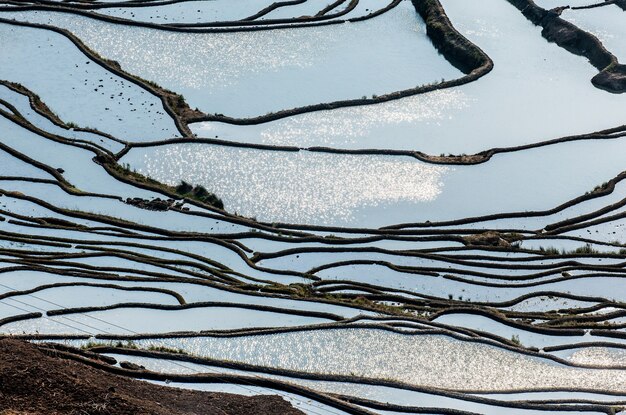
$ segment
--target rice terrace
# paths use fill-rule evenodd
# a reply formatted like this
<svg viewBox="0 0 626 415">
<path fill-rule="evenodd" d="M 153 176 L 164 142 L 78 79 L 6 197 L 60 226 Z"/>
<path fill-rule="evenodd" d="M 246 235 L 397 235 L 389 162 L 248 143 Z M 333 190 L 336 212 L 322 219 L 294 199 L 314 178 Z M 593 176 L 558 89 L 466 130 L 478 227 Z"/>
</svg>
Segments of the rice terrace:
<svg viewBox="0 0 626 415">
<path fill-rule="evenodd" d="M 365 415 L 437 414 L 446 415 L 523 415 L 626 414 L 626 0 L 4 0 L 0 10 L 0 415 L 66 414 Z"/>
</svg>

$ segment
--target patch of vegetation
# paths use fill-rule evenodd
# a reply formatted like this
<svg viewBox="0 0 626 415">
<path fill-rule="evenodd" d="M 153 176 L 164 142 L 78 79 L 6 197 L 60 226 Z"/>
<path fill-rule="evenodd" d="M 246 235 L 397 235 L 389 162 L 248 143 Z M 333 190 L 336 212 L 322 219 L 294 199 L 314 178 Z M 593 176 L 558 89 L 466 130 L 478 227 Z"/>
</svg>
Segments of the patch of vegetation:
<svg viewBox="0 0 626 415">
<path fill-rule="evenodd" d="M 195 200 L 212 206 L 220 209 L 224 209 L 223 201 L 214 194 L 209 192 L 202 186 L 193 186 L 183 181 L 181 184 L 175 187 L 164 184 L 157 181 L 148 176 L 144 176 L 136 171 L 131 169 L 129 164 L 120 165 L 113 160 L 104 156 L 98 156 L 99 162 L 111 168 L 116 173 L 139 184 L 144 184 L 150 187 L 159 189 L 166 194 L 176 194 L 181 197 Z"/>
<path fill-rule="evenodd" d="M 129 163 L 122 165 L 115 163 L 109 165 L 113 170 L 131 179 L 136 182 L 149 184 L 154 186 L 158 186 L 169 190 L 171 187 L 164 185 L 148 176 L 145 176 L 139 173 L 135 170 L 131 170 Z"/>
<path fill-rule="evenodd" d="M 63 121 L 41 100 L 40 96 L 29 90 L 29 89 L 18 83 L 10 82 L 6 81 L 2 81 L 0 84 L 4 84 L 17 92 L 25 95 L 29 97 L 30 102 L 33 107 L 40 112 L 47 115 L 54 122 L 59 124 L 63 124 Z"/>
<path fill-rule="evenodd" d="M 145 80 L 146 83 L 154 88 L 161 89 L 163 88 L 157 83 L 153 81 L 149 80 Z"/>
<path fill-rule="evenodd" d="M 332 298 L 346 303 L 349 305 L 350 303 L 358 306 L 373 309 L 381 313 L 386 314 L 405 315 L 409 315 L 414 316 L 415 312 L 407 309 L 402 306 L 383 304 L 369 299 L 363 296 L 359 296 L 352 299 L 347 298 L 337 295 L 332 295 Z"/>
<path fill-rule="evenodd" d="M 80 345 L 80 349 L 86 350 L 98 347 L 108 347 L 112 345 L 109 343 L 92 341 L 88 341 L 87 343 Z"/>
<path fill-rule="evenodd" d="M 589 192 L 585 192 L 585 196 L 586 195 L 599 192 L 606 190 L 609 186 L 609 182 L 605 182 L 600 185 L 596 186 L 595 186 L 593 190 Z"/>
<path fill-rule="evenodd" d="M 125 342 L 119 341 L 115 343 L 115 347 L 122 348 L 139 350 L 140 349 L 133 341 L 129 340 Z"/>
<path fill-rule="evenodd" d="M 140 349 L 134 342 L 129 340 L 125 342 L 119 341 L 115 342 L 115 343 L 111 341 L 107 342 L 90 341 L 80 346 L 81 349 L 86 350 L 99 347 L 115 347 L 131 349 Z"/>
<path fill-rule="evenodd" d="M 554 247 L 539 247 L 538 251 L 546 255 L 554 256 L 558 255 L 593 254 L 598 254 L 602 252 L 594 248 L 590 243 L 586 243 L 586 244 L 580 247 L 570 250 L 560 250 Z M 626 249 L 621 249 L 618 253 L 622 254 L 626 253 Z"/>
<path fill-rule="evenodd" d="M 408 315 L 412 316 L 419 315 L 423 315 L 419 311 L 411 310 L 399 305 L 390 305 L 371 300 L 363 296 L 349 297 L 341 294 L 325 293 L 316 291 L 314 287 L 310 284 L 291 284 L 288 286 L 282 286 L 289 289 L 294 296 L 304 298 L 314 298 L 323 299 L 335 302 L 339 302 L 349 306 L 354 306 L 372 309 L 383 314 L 404 315 Z"/>
<path fill-rule="evenodd" d="M 146 349 L 150 351 L 151 351 L 167 353 L 174 354 L 181 354 L 185 355 L 189 354 L 184 350 L 179 348 L 172 348 L 164 346 L 152 345 L 151 345 Z"/>
<path fill-rule="evenodd" d="M 182 182 L 175 188 L 175 192 L 180 196 L 196 200 L 205 203 L 209 204 L 218 208 L 223 209 L 224 207 L 222 200 L 220 199 L 214 194 L 208 191 L 205 187 L 198 185 L 194 186 L 184 181 L 180 181 Z"/>
<path fill-rule="evenodd" d="M 145 349 L 140 348 L 136 343 L 130 340 L 124 342 L 120 341 L 114 342 L 111 341 L 107 342 L 90 341 L 80 346 L 80 348 L 84 350 L 88 350 L 93 348 L 104 347 L 114 347 L 137 350 L 144 350 L 167 353 L 176 354 L 182 354 L 186 355 L 188 354 L 185 350 L 178 348 L 173 348 L 165 346 L 151 345 Z"/>
<path fill-rule="evenodd" d="M 590 243 L 588 243 L 583 246 L 575 249 L 574 250 L 569 252 L 569 253 L 578 254 L 596 254 L 600 252 L 596 249 L 594 249 Z"/>
<path fill-rule="evenodd" d="M 545 248 L 543 247 L 539 247 L 539 251 L 546 255 L 553 256 L 560 255 L 561 253 L 562 252 L 558 249 L 554 247 L 549 247 Z"/>
</svg>

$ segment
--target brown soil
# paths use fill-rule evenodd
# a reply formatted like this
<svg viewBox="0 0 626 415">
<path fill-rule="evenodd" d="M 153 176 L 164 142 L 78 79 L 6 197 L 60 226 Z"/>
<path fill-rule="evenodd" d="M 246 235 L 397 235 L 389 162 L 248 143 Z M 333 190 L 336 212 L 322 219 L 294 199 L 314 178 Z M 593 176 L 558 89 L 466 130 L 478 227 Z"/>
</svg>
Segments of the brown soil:
<svg viewBox="0 0 626 415">
<path fill-rule="evenodd" d="M 303 415 L 278 396 L 261 396 L 247 397 L 231 394 L 191 391 L 157 385 L 113 375 L 77 362 L 56 357 L 29 343 L 10 339 L 2 339 L 0 343 L 0 415 L 33 415 L 37 414 L 58 415 L 62 414 L 81 415 L 206 415 Z"/>
<path fill-rule="evenodd" d="M 596 87 L 601 88 L 613 93 L 626 93 L 626 65 L 618 64 L 604 70 L 594 77 L 592 81 Z"/>
</svg>

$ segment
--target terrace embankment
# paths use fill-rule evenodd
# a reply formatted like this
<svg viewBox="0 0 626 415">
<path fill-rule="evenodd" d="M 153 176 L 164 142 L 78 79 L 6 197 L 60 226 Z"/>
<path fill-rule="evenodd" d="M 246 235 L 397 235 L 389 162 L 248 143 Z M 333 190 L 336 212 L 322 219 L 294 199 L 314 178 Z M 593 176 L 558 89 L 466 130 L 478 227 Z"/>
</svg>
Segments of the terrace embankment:
<svg viewBox="0 0 626 415">
<path fill-rule="evenodd" d="M 193 414 L 220 415 L 230 414 L 281 415 L 303 415 L 297 410 L 280 397 L 267 395 L 248 397 L 231 394 L 192 391 L 156 385 L 110 374 L 75 361 L 71 361 L 55 356 L 32 344 L 11 339 L 2 339 L 0 345 L 0 414 L 64 414 L 68 413 L 113 414 L 189 415 Z"/>
<path fill-rule="evenodd" d="M 561 9 L 546 10 L 538 6 L 531 0 L 507 0 L 520 10 L 524 16 L 534 24 L 542 27 L 542 36 L 550 42 L 554 42 L 561 47 L 574 54 L 586 57 L 592 65 L 601 72 L 592 78 L 592 83 L 598 88 L 614 93 L 626 93 L 626 65 L 620 64 L 615 56 L 605 48 L 598 38 L 571 23 L 560 18 Z"/>
<path fill-rule="evenodd" d="M 493 67 L 493 63 L 489 57 L 477 46 L 461 35 L 453 26 L 446 14 L 444 9 L 438 0 L 412 0 L 414 7 L 426 23 L 427 34 L 439 52 L 454 66 L 466 74 L 470 74 L 474 72 L 484 74 L 490 71 Z"/>
</svg>

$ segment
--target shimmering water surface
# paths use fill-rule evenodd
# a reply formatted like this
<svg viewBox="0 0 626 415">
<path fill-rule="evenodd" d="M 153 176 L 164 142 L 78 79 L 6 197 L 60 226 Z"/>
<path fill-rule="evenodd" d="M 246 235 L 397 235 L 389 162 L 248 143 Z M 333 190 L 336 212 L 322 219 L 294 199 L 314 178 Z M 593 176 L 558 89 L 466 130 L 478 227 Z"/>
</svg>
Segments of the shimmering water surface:
<svg viewBox="0 0 626 415">
<path fill-rule="evenodd" d="M 625 94 L 611 94 L 590 83 L 599 70 L 584 59 L 552 43 L 508 0 L 439 0 L 457 31 L 493 59 L 493 70 L 470 82 L 443 88 L 442 81 L 468 79 L 430 42 L 425 23 L 410 0 L 307 1 L 274 3 L 260 0 L 147 2 L 120 4 L 112 0 L 86 4 L 46 2 L 33 6 L 0 0 L 0 18 L 20 20 L 0 22 L 0 251 L 0 333 L 82 347 L 143 366 L 171 386 L 251 395 L 278 394 L 308 415 L 448 413 L 497 415 L 600 414 L 620 414 L 626 398 L 626 271 Z M 561 17 L 597 37 L 619 60 L 623 58 L 626 14 L 617 2 L 584 9 L 563 9 Z M 370 105 L 331 106 L 322 111 L 307 111 L 303 106 L 378 96 L 429 84 L 434 91 Z M 544 9 L 569 5 L 557 0 L 536 0 Z M 571 0 L 569 6 L 592 6 L 592 0 Z M 297 107 L 297 113 L 270 114 Z"/>
<path fill-rule="evenodd" d="M 189 351 L 203 356 L 312 373 L 329 373 L 383 379 L 393 379 L 412 384 L 451 389 L 485 390 L 564 386 L 578 388 L 623 390 L 624 380 L 619 372 L 601 370 L 589 372 L 568 368 L 540 358 L 516 356 L 504 350 L 481 344 L 464 342 L 440 336 L 406 335 L 370 330 L 349 329 L 341 331 L 319 331 L 230 339 L 200 338 L 172 342 Z"/>
<path fill-rule="evenodd" d="M 583 194 L 622 171 L 624 141 L 615 140 L 604 142 L 578 142 L 497 156 L 488 163 L 472 166 L 443 167 L 424 163 L 409 157 L 342 155 L 307 152 L 270 152 L 197 144 L 172 145 L 131 151 L 123 160 L 149 176 L 175 185 L 180 179 L 210 187 L 220 194 L 232 209 L 242 214 L 271 222 L 282 221 L 328 225 L 345 224 L 368 227 L 415 221 L 451 220 L 466 215 L 477 216 L 505 211 L 544 210 Z M 583 165 L 590 166 L 590 171 L 575 182 L 570 179 Z M 554 163 L 562 163 L 559 169 L 553 169 Z"/>
<path fill-rule="evenodd" d="M 100 54 L 121 63 L 125 69 L 183 94 L 192 108 L 197 107 L 208 113 L 219 113 L 236 117 L 251 117 L 285 109 L 331 101 L 369 97 L 415 87 L 427 83 L 460 77 L 461 73 L 439 56 L 426 36 L 424 24 L 415 13 L 413 6 L 407 1 L 379 18 L 356 23 L 289 30 L 230 33 L 197 34 L 170 32 L 109 24 L 90 19 L 51 13 L 4 13 L 6 17 L 35 22 L 50 23 L 69 29 Z"/>
<path fill-rule="evenodd" d="M 495 61 L 495 68 L 488 76 L 468 85 L 379 105 L 312 113 L 254 126 L 232 126 L 215 123 L 199 123 L 192 128 L 199 137 L 219 137 L 236 141 L 257 142 L 279 145 L 315 146 L 319 145 L 343 148 L 390 148 L 418 150 L 432 154 L 470 154 L 491 148 L 526 144 L 546 139 L 588 132 L 623 124 L 623 109 L 626 105 L 625 96 L 608 94 L 593 87 L 589 81 L 598 71 L 584 59 L 570 54 L 553 44 L 549 44 L 541 37 L 540 30 L 527 21 L 507 1 L 491 0 L 468 2 L 464 0 L 443 0 L 442 4 L 460 32 L 481 46 Z M 611 15 L 611 20 L 623 21 L 623 13 L 615 7 L 605 7 L 602 13 Z M 588 12 L 576 11 L 565 16 L 572 16 Z"/>
</svg>

